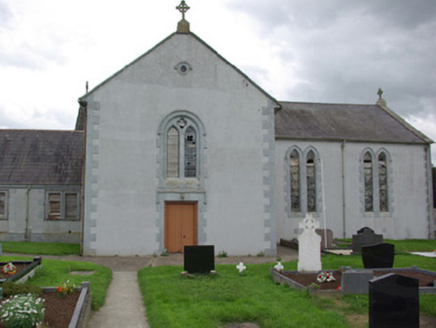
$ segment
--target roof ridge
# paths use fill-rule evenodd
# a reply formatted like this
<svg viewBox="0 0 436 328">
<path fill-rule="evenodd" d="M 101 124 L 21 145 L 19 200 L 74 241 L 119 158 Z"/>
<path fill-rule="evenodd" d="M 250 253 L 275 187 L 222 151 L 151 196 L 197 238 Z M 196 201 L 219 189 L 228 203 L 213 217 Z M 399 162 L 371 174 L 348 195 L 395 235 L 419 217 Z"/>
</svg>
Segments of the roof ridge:
<svg viewBox="0 0 436 328">
<path fill-rule="evenodd" d="M 71 130 L 47 129 L 0 129 L 0 132 L 19 132 L 17 131 L 26 132 L 47 132 L 62 133 L 66 132 L 71 133 L 71 132 L 76 133 L 83 133 L 83 131 L 77 130 Z"/>
<path fill-rule="evenodd" d="M 285 103 L 298 104 L 305 104 L 324 105 L 328 105 L 347 106 L 377 106 L 373 104 L 359 103 L 361 104 L 355 103 L 336 103 L 322 102 L 318 102 L 300 101 L 278 101 L 279 104 Z"/>
</svg>

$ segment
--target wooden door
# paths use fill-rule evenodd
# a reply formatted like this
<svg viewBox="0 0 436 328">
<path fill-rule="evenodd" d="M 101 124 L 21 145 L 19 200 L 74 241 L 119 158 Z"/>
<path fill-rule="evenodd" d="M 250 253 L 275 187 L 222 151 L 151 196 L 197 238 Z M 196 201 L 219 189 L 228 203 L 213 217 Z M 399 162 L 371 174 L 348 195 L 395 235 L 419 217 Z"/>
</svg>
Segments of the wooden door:
<svg viewBox="0 0 436 328">
<path fill-rule="evenodd" d="M 187 202 L 165 202 L 165 247 L 168 253 L 183 253 L 184 247 L 185 246 L 197 245 L 197 203 Z"/>
</svg>

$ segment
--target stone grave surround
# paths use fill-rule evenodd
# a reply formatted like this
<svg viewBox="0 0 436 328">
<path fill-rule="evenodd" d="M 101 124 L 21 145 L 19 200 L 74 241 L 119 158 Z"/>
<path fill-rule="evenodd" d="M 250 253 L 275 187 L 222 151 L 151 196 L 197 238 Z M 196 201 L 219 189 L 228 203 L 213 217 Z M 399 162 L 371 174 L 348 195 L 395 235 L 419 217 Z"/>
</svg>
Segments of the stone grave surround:
<svg viewBox="0 0 436 328">
<path fill-rule="evenodd" d="M 372 328 L 419 328 L 419 280 L 391 273 L 374 279 L 369 281 L 369 327 Z"/>
<path fill-rule="evenodd" d="M 383 242 L 383 235 L 379 235 L 374 233 L 374 232 L 375 231 L 368 227 L 365 227 L 357 231 L 357 235 L 352 235 L 352 247 L 353 253 L 358 254 L 362 253 L 361 252 L 361 247 L 363 246 L 379 244 Z"/>
<path fill-rule="evenodd" d="M 301 223 L 300 221 L 299 227 L 304 230 L 298 237 L 299 252 L 298 255 L 298 271 L 319 271 L 322 269 L 321 258 L 320 246 L 321 238 L 315 231 L 319 226 L 319 222 L 315 220 L 312 214 L 308 213 L 305 219 Z"/>
</svg>

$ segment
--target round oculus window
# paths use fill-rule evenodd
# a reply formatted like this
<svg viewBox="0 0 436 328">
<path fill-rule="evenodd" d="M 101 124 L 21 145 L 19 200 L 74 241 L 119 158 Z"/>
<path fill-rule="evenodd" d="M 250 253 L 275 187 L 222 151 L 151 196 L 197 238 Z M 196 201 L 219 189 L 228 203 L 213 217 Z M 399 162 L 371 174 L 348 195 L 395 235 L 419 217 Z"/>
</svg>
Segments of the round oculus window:
<svg viewBox="0 0 436 328">
<path fill-rule="evenodd" d="M 185 75 L 191 70 L 192 70 L 191 66 L 188 63 L 184 62 L 180 62 L 175 68 L 178 72 L 181 75 Z"/>
</svg>

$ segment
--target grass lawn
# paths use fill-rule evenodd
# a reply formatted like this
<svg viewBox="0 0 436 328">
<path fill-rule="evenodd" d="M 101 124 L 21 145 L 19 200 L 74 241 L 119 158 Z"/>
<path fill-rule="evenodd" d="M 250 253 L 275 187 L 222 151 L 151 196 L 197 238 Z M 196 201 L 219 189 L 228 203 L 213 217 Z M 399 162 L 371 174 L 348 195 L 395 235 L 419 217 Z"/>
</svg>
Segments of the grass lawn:
<svg viewBox="0 0 436 328">
<path fill-rule="evenodd" d="M 90 290 L 92 297 L 92 309 L 97 310 L 103 305 L 106 296 L 106 292 L 112 278 L 112 273 L 110 269 L 96 264 L 84 262 L 42 259 L 42 267 L 28 282 L 29 284 L 44 287 L 56 287 L 66 280 L 70 280 L 76 284 L 79 287 L 82 281 L 90 281 Z M 12 256 L 0 256 L 0 262 L 6 262 L 16 260 L 31 260 L 31 258 Z M 72 271 L 93 271 L 93 275 L 73 275 L 69 273 Z"/>
<path fill-rule="evenodd" d="M 269 269 L 275 264 L 247 265 L 246 276 L 239 276 L 235 266 L 236 265 L 220 265 L 216 267 L 218 276 L 188 278 L 180 275 L 182 267 L 164 267 L 144 268 L 138 272 L 139 283 L 147 311 L 147 317 L 152 328 L 175 327 L 188 327 L 195 328 L 222 327 L 228 323 L 255 322 L 263 328 L 284 327 L 366 327 L 368 314 L 368 295 L 351 295 L 340 298 L 327 298 L 309 295 L 274 283 L 270 277 Z M 428 251 L 436 249 L 435 241 L 425 241 L 405 241 L 394 241 L 398 253 L 395 258 L 394 267 L 408 267 L 415 265 L 421 268 L 436 271 L 436 259 L 412 255 L 403 252 L 407 250 Z M 363 264 L 360 256 L 354 255 L 350 256 L 322 255 L 323 270 L 334 270 L 341 266 L 350 266 L 354 268 L 362 268 Z M 436 316 L 436 295 L 421 295 L 420 300 L 420 311 L 427 315 Z M 286 270 L 297 270 L 297 261 L 284 263 Z"/>
<path fill-rule="evenodd" d="M 52 243 L 32 242 L 1 242 L 3 252 L 6 253 L 31 254 L 48 255 L 79 255 L 80 251 L 80 245 L 78 244 Z"/>
<path fill-rule="evenodd" d="M 346 327 L 343 316 L 336 312 L 326 309 L 312 301 L 313 296 L 283 287 L 275 284 L 269 276 L 269 265 L 250 265 L 245 276 L 240 277 L 234 265 L 218 265 L 217 269 L 219 273 L 217 276 L 189 278 L 181 275 L 182 267 L 172 266 L 141 269 L 138 274 L 141 290 L 143 294 L 147 311 L 147 317 L 152 328 L 163 327 L 185 327 L 196 328 L 219 327 L 227 323 L 246 322 L 257 322 L 262 328 L 275 327 Z"/>
</svg>

